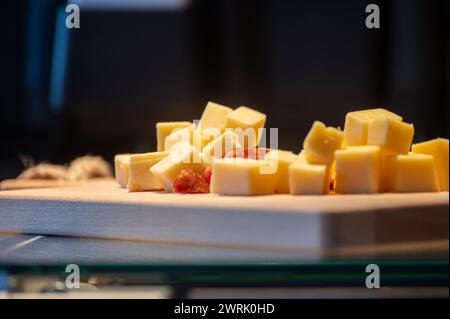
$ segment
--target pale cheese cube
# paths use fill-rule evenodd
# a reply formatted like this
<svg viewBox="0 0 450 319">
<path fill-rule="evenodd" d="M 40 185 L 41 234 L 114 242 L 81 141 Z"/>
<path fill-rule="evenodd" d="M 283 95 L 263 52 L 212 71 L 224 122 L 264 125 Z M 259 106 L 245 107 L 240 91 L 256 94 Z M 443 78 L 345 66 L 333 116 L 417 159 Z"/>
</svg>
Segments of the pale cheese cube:
<svg viewBox="0 0 450 319">
<path fill-rule="evenodd" d="M 412 149 L 413 153 L 421 154 L 425 154 L 433 156 L 435 163 L 439 181 L 439 187 L 441 191 L 449 191 L 449 140 L 442 138 L 438 138 L 432 140 L 412 145 Z"/>
<path fill-rule="evenodd" d="M 118 154 L 114 156 L 115 172 L 115 177 L 116 181 L 122 188 L 126 188 L 128 183 L 130 166 L 130 158 L 131 154 Z"/>
<path fill-rule="evenodd" d="M 347 113 L 345 123 L 344 133 L 345 137 L 345 146 L 352 146 L 367 145 L 367 140 L 369 127 L 372 121 L 376 119 L 383 119 L 387 118 L 401 122 L 403 120 L 401 116 L 387 110 L 380 108 L 375 108 L 377 109 L 372 109 L 356 111 Z"/>
<path fill-rule="evenodd" d="M 337 150 L 335 153 L 336 160 L 335 167 L 335 189 L 337 193 L 357 194 L 358 193 L 377 193 L 380 189 L 380 174 L 381 169 L 380 150 L 379 146 L 357 146 L 355 147 L 348 147 L 342 150 Z"/>
<path fill-rule="evenodd" d="M 206 162 L 202 154 L 198 150 L 188 143 L 180 143 L 174 147 L 168 156 L 153 166 L 152 166 L 150 170 L 153 175 L 159 181 L 166 191 L 171 192 L 175 181 L 182 169 L 189 169 L 198 174 L 202 174 L 206 167 Z"/>
<path fill-rule="evenodd" d="M 219 134 L 223 132 L 225 127 L 224 125 L 226 116 L 234 110 L 226 106 L 221 105 L 210 101 L 205 108 L 202 115 L 200 120 L 199 127 L 201 127 L 201 130 L 209 130 L 212 128 L 218 130 Z"/>
<path fill-rule="evenodd" d="M 225 129 L 232 128 L 234 133 L 239 136 L 239 141 L 242 146 L 246 148 L 252 148 L 258 146 L 262 135 L 262 130 L 264 127 L 266 120 L 266 115 L 262 113 L 247 107 L 242 106 L 227 114 L 224 125 Z"/>
<path fill-rule="evenodd" d="M 153 153 L 138 154 L 134 154 L 130 156 L 130 171 L 129 175 L 128 188 L 130 192 L 143 191 L 147 191 L 162 190 L 163 186 L 161 184 L 153 175 L 149 169 L 169 155 L 169 152 L 151 152 Z"/>
<path fill-rule="evenodd" d="M 156 124 L 157 146 L 157 151 L 164 151 L 165 149 L 165 140 L 167 136 L 180 129 L 192 126 L 192 122 L 182 121 L 177 121 L 175 122 L 159 122 Z"/>
<path fill-rule="evenodd" d="M 303 153 L 308 162 L 314 164 L 323 164 L 328 165 L 332 163 L 334 159 L 334 152 L 342 147 L 344 136 L 343 132 L 341 130 L 331 127 L 326 127 L 323 122 L 315 121 L 312 127 L 306 137 L 303 144 Z"/>
<path fill-rule="evenodd" d="M 222 131 L 219 130 L 215 128 L 211 128 L 203 130 L 200 129 L 200 127 L 196 127 L 197 131 L 198 132 L 201 139 L 201 145 L 202 149 L 210 143 L 221 135 L 222 135 Z"/>
<path fill-rule="evenodd" d="M 411 153 L 406 155 L 398 155 L 387 157 L 383 166 L 384 171 L 384 177 L 388 179 L 384 182 L 387 192 L 439 192 L 439 184 L 434 159 L 432 155 L 418 154 Z"/>
<path fill-rule="evenodd" d="M 210 188 L 211 193 L 223 195 L 253 195 L 274 194 L 276 183 L 276 174 L 265 174 L 264 169 L 271 165 L 269 162 L 263 160 L 259 160 L 240 158 L 224 158 L 222 159 L 215 159 L 212 163 L 212 174 Z"/>
<path fill-rule="evenodd" d="M 215 139 L 203 148 L 202 152 L 207 162 L 211 162 L 215 158 L 221 158 L 225 156 L 229 152 L 241 148 L 241 146 L 238 140 L 238 136 L 230 131 L 225 131 L 224 133 Z"/>
<path fill-rule="evenodd" d="M 289 151 L 277 150 L 272 150 L 265 155 L 264 159 L 272 164 L 275 170 L 276 178 L 275 193 L 282 193 L 286 194 L 289 193 L 289 166 L 297 159 L 297 155 Z"/>
<path fill-rule="evenodd" d="M 289 167 L 288 172 L 289 189 L 291 194 L 296 195 L 307 195 L 326 194 L 328 189 L 328 173 L 326 165 L 314 164 L 308 164 L 304 159 L 293 162 Z"/>
<path fill-rule="evenodd" d="M 177 130 L 165 138 L 164 150 L 170 152 L 176 145 L 184 143 L 188 143 L 193 146 L 198 150 L 201 151 L 202 147 L 202 138 L 198 130 L 192 125 L 191 126 Z"/>
<path fill-rule="evenodd" d="M 401 154 L 407 154 L 410 150 L 410 149 L 414 134 L 414 125 L 387 118 L 383 119 L 375 119 L 370 123 L 368 131 L 367 144 L 379 146 L 382 153 Z"/>
<path fill-rule="evenodd" d="M 297 157 L 296 162 L 308 163 L 308 162 L 305 155 L 305 151 L 303 150 L 301 150 Z"/>
</svg>

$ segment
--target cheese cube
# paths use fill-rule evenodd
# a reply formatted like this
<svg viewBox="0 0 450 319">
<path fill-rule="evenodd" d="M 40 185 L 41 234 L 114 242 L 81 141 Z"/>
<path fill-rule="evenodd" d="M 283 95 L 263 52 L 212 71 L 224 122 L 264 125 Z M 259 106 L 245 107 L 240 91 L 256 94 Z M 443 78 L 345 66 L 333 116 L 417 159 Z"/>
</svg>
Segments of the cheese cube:
<svg viewBox="0 0 450 319">
<path fill-rule="evenodd" d="M 305 151 L 303 150 L 301 150 L 297 157 L 296 161 L 298 162 L 307 163 L 308 163 L 308 162 L 305 155 Z"/>
<path fill-rule="evenodd" d="M 202 152 L 207 162 L 211 162 L 215 158 L 220 158 L 224 157 L 226 153 L 241 148 L 237 135 L 228 130 L 204 147 Z"/>
<path fill-rule="evenodd" d="M 335 189 L 336 171 L 336 161 L 333 161 L 333 163 L 327 167 L 328 176 L 327 185 L 327 191 L 329 191 L 332 193 L 334 193 Z"/>
<path fill-rule="evenodd" d="M 210 188 L 211 193 L 223 195 L 254 195 L 273 194 L 275 190 L 276 178 L 276 174 L 264 174 L 264 168 L 271 164 L 267 161 L 241 158 L 225 158 L 214 160 L 212 164 L 212 174 Z"/>
<path fill-rule="evenodd" d="M 171 192 L 172 190 L 173 184 L 179 173 L 184 169 L 189 169 L 199 174 L 203 173 L 206 167 L 206 162 L 202 154 L 198 150 L 188 143 L 180 143 L 174 147 L 168 156 L 150 168 L 150 170 L 154 177 L 159 181 L 166 191 Z"/>
<path fill-rule="evenodd" d="M 115 172 L 115 178 L 117 182 L 121 187 L 126 188 L 128 183 L 130 164 L 130 158 L 131 154 L 118 154 L 114 156 Z"/>
<path fill-rule="evenodd" d="M 159 122 L 156 124 L 157 146 L 157 151 L 164 151 L 165 141 L 166 137 L 170 135 L 172 133 L 180 129 L 188 127 L 192 125 L 192 123 L 188 122 L 182 122 L 178 121 L 180 122 Z"/>
<path fill-rule="evenodd" d="M 328 174 L 326 165 L 314 164 L 310 164 L 303 160 L 299 160 L 294 162 L 289 166 L 288 173 L 289 189 L 291 194 L 296 195 L 303 195 L 326 194 L 328 189 Z"/>
<path fill-rule="evenodd" d="M 202 149 L 203 151 L 203 148 L 221 135 L 222 135 L 222 131 L 219 130 L 215 128 L 211 128 L 203 130 L 200 129 L 200 127 L 196 127 L 197 131 L 199 134 L 201 139 L 201 143 Z"/>
<path fill-rule="evenodd" d="M 218 129 L 221 134 L 225 127 L 224 125 L 226 116 L 233 111 L 231 108 L 212 102 L 208 102 L 205 108 L 201 117 L 199 125 L 202 130 L 207 130 L 213 128 Z"/>
<path fill-rule="evenodd" d="M 389 157 L 385 161 L 383 169 L 385 170 L 384 176 L 388 178 L 385 182 L 387 192 L 435 192 L 439 191 L 439 183 L 433 156 L 422 154 L 415 154 L 411 153 L 407 155 L 397 155 Z"/>
<path fill-rule="evenodd" d="M 402 122 L 402 117 L 396 114 L 381 108 L 371 109 L 352 112 L 347 113 L 346 118 L 344 131 L 345 139 L 345 146 L 351 146 L 366 145 L 367 143 L 368 132 L 369 126 L 372 121 L 376 119 L 382 119 L 389 118 L 398 121 Z"/>
<path fill-rule="evenodd" d="M 359 146 L 355 147 L 348 147 L 342 150 L 337 150 L 335 154 L 336 158 L 335 171 L 336 178 L 335 183 L 335 189 L 337 193 L 375 193 L 379 191 L 380 187 L 380 150 L 378 146 Z"/>
<path fill-rule="evenodd" d="M 380 186 L 379 191 L 382 192 L 389 192 L 389 184 L 391 177 L 391 173 L 389 170 L 389 164 L 393 157 L 395 157 L 399 154 L 386 153 L 380 152 Z"/>
<path fill-rule="evenodd" d="M 406 154 L 409 152 L 413 138 L 414 132 L 414 125 L 387 118 L 382 119 L 377 119 L 371 122 L 368 131 L 367 144 L 380 146 L 380 148 L 383 153 L 401 154 Z"/>
<path fill-rule="evenodd" d="M 272 150 L 265 155 L 264 160 L 265 160 L 273 164 L 275 169 L 276 179 L 275 192 L 280 193 L 289 193 L 289 166 L 298 158 L 295 154 L 289 151 L 276 150 Z"/>
<path fill-rule="evenodd" d="M 161 184 L 153 175 L 150 171 L 150 168 L 160 161 L 168 156 L 170 154 L 167 152 L 151 152 L 153 153 L 138 154 L 134 154 L 130 156 L 130 171 L 128 185 L 129 192 L 144 191 L 162 190 L 163 188 Z"/>
<path fill-rule="evenodd" d="M 165 138 L 164 150 L 170 152 L 173 148 L 179 144 L 184 143 L 188 143 L 193 146 L 198 150 L 201 151 L 202 147 L 202 138 L 198 130 L 195 129 L 193 125 L 177 130 Z"/>
<path fill-rule="evenodd" d="M 441 191 L 449 191 L 449 140 L 442 138 L 438 138 L 432 140 L 412 145 L 412 149 L 413 153 L 418 153 L 423 154 L 432 155 L 434 159 L 439 181 L 439 187 Z"/>
<path fill-rule="evenodd" d="M 334 159 L 334 152 L 342 147 L 344 136 L 343 132 L 341 130 L 331 127 L 326 127 L 323 122 L 315 121 L 312 127 L 306 137 L 303 144 L 304 149 L 303 152 L 305 157 L 310 163 L 317 164 L 324 164 L 328 165 L 332 163 Z"/>
<path fill-rule="evenodd" d="M 255 110 L 251 109 L 247 107 L 242 106 L 227 114 L 224 125 L 226 129 L 230 128 L 234 129 L 234 133 L 238 135 L 240 144 L 245 148 L 249 147 L 250 148 L 258 146 L 262 135 L 262 130 L 264 127 L 266 119 L 266 115 Z"/>
</svg>

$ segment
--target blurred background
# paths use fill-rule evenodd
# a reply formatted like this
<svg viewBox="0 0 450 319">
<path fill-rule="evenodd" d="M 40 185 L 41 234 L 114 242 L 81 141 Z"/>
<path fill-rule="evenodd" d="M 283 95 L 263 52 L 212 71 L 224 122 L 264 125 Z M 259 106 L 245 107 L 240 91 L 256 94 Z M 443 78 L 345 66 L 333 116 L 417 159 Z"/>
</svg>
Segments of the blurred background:
<svg viewBox="0 0 450 319">
<path fill-rule="evenodd" d="M 65 163 L 77 156 L 86 154 L 101 155 L 111 161 L 114 153 L 151 151 L 156 148 L 155 125 L 157 121 L 198 119 L 208 100 L 234 107 L 245 105 L 268 114 L 267 127 L 279 127 L 279 147 L 299 152 L 303 139 L 314 120 L 319 119 L 330 125 L 343 127 L 346 112 L 360 108 L 385 107 L 400 114 L 416 128 L 415 140 L 419 141 L 439 136 L 448 138 L 449 126 L 449 30 L 449 2 L 444 0 L 345 0 L 304 0 L 292 1 L 258 0 L 79 0 L 81 15 L 80 29 L 67 29 L 65 25 L 67 0 L 19 0 L 1 2 L 0 99 L 0 179 L 16 177 L 24 167 L 18 158 L 29 155 L 37 162 Z M 370 3 L 379 4 L 381 14 L 381 29 L 366 29 L 366 6 Z"/>
</svg>

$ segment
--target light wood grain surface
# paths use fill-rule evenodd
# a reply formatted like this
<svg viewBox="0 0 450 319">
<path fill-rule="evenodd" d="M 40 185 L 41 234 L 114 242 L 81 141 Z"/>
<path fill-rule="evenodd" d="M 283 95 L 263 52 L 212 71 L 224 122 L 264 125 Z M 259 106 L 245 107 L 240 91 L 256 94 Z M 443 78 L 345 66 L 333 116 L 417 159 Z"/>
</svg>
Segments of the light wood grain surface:
<svg viewBox="0 0 450 319">
<path fill-rule="evenodd" d="M 100 180 L 63 184 L 61 186 L 32 189 L 21 189 L 0 191 L 0 199 L 25 199 L 87 202 L 96 202 L 144 205 L 156 205 L 174 207 L 197 207 L 217 209 L 219 208 L 236 209 L 243 211 L 247 209 L 256 210 L 263 212 L 267 211 L 271 212 L 276 211 L 310 213 L 320 213 L 372 211 L 386 209 L 404 208 L 422 206 L 430 206 L 449 205 L 449 192 L 431 193 L 398 193 L 347 195 L 294 196 L 286 194 L 262 196 L 221 196 L 213 194 L 179 194 L 160 192 L 129 192 L 125 189 L 121 188 L 112 180 Z"/>
<path fill-rule="evenodd" d="M 282 195 L 243 197 L 230 197 L 211 194 L 194 194 L 188 195 L 159 192 L 148 192 L 130 193 L 125 189 L 119 188 L 113 180 L 97 180 L 46 188 L 0 191 L 0 232 L 12 231 L 40 235 L 51 235 L 134 240 L 165 244 L 200 245 L 206 247 L 280 251 L 284 250 L 301 252 L 322 250 L 355 248 L 376 245 L 394 245 L 415 242 L 448 240 L 448 192 L 433 193 L 353 195 L 301 196 Z"/>
</svg>

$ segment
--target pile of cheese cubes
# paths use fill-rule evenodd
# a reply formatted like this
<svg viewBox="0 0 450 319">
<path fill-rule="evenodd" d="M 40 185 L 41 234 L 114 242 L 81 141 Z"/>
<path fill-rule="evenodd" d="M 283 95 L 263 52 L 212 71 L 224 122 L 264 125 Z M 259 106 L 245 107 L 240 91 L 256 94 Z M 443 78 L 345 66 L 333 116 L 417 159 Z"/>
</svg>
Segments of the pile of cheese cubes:
<svg viewBox="0 0 450 319">
<path fill-rule="evenodd" d="M 389 192 L 425 192 L 448 191 L 449 140 L 439 138 L 411 146 L 415 129 L 412 124 L 405 123 L 401 117 L 384 109 L 372 109 L 347 113 L 344 131 L 337 128 L 327 127 L 322 122 L 315 121 L 303 143 L 303 148 L 298 155 L 290 151 L 258 148 L 266 120 L 266 115 L 246 107 L 231 108 L 209 101 L 198 123 L 184 122 L 164 122 L 156 124 L 157 142 L 157 152 L 138 154 L 118 154 L 115 158 L 115 170 L 117 183 L 131 191 L 177 191 L 174 185 L 181 176 L 187 185 L 201 181 L 209 186 L 209 192 L 222 195 L 256 195 L 282 193 L 295 195 L 340 193 L 345 194 Z M 191 182 L 185 179 L 194 176 Z"/>
<path fill-rule="evenodd" d="M 138 191 L 150 191 L 159 190 L 172 191 L 175 182 L 182 171 L 187 170 L 195 174 L 201 175 L 215 160 L 224 157 L 226 152 L 244 148 L 254 148 L 259 144 L 266 119 L 266 115 L 250 108 L 242 106 L 234 110 L 230 108 L 213 102 L 209 102 L 202 115 L 199 123 L 183 122 L 161 122 L 156 124 L 157 146 L 157 152 L 141 154 L 118 154 L 115 158 L 115 173 L 117 182 L 123 187 L 127 187 L 131 192 Z"/>
<path fill-rule="evenodd" d="M 351 112 L 346 115 L 344 131 L 331 127 L 327 127 L 321 122 L 314 123 L 303 144 L 304 148 L 299 157 L 289 168 L 290 180 L 290 193 L 295 194 L 312 194 L 333 192 L 346 194 L 359 193 L 400 192 L 425 192 L 448 191 L 449 140 L 440 138 L 413 145 L 411 149 L 414 133 L 414 126 L 404 122 L 401 116 L 380 108 Z"/>
</svg>

